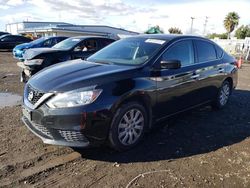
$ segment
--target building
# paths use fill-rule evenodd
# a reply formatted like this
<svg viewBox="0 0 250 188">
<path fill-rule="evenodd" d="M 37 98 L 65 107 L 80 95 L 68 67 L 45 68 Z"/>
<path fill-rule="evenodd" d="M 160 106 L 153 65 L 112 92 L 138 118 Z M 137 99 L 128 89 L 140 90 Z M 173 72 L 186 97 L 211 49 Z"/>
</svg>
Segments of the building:
<svg viewBox="0 0 250 188">
<path fill-rule="evenodd" d="M 135 35 L 139 34 L 139 33 L 119 28 L 112 27 L 103 25 L 75 25 L 67 23 L 61 22 L 35 22 L 23 21 L 25 22 L 11 23 L 6 25 L 6 31 L 13 34 L 27 34 L 31 35 L 35 37 L 48 36 L 67 36 L 69 37 L 82 35 L 86 35 L 103 36 L 116 39 L 122 38 L 128 36 Z"/>
</svg>

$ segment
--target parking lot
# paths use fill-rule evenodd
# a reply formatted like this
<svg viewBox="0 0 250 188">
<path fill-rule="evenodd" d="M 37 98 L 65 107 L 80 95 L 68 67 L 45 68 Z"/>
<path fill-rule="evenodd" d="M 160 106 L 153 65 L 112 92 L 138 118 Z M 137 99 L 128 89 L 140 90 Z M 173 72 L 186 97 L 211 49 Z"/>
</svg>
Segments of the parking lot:
<svg viewBox="0 0 250 188">
<path fill-rule="evenodd" d="M 250 97 L 250 65 L 245 63 L 239 71 L 239 83 L 227 107 L 219 111 L 214 111 L 208 106 L 184 113 L 157 126 L 151 133 L 147 134 L 141 144 L 130 151 L 118 153 L 106 147 L 84 149 L 78 150 L 70 148 L 46 145 L 28 130 L 21 121 L 21 105 L 19 101 L 13 106 L 0 108 L 0 187 L 98 187 L 212 187 L 250 187 L 250 181 Z M 0 93 L 10 92 L 22 96 L 23 84 L 18 81 L 20 72 L 10 52 L 0 52 Z"/>
</svg>

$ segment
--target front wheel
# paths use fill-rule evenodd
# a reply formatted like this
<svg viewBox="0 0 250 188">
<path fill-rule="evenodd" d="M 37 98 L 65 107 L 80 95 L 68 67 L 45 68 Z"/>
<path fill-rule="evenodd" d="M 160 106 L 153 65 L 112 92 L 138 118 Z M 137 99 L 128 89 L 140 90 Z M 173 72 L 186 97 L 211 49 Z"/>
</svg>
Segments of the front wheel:
<svg viewBox="0 0 250 188">
<path fill-rule="evenodd" d="M 220 109 L 224 107 L 228 103 L 231 92 L 231 87 L 230 83 L 226 80 L 227 81 L 224 81 L 220 89 L 219 90 L 219 91 L 215 100 L 212 105 L 212 107 L 216 109 Z"/>
<path fill-rule="evenodd" d="M 25 73 L 23 69 L 20 75 L 20 82 L 25 83 L 26 83 L 28 79 L 27 78 L 26 74 Z"/>
<path fill-rule="evenodd" d="M 115 149 L 115 150 L 122 151 L 129 149 L 136 145 L 142 138 L 144 134 L 145 128 L 147 127 L 148 123 L 148 117 L 145 109 L 144 106 L 136 102 L 131 102 L 123 105 L 117 110 L 112 121 L 110 130 L 109 135 L 109 140 L 111 147 Z"/>
</svg>

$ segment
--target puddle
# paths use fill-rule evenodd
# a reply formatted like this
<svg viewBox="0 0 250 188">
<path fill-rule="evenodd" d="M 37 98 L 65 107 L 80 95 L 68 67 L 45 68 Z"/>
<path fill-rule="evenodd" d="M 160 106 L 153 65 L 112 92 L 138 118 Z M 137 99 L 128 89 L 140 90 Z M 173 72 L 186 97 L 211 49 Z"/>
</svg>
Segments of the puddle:
<svg viewBox="0 0 250 188">
<path fill-rule="evenodd" d="M 0 108 L 2 108 L 8 106 L 14 106 L 18 105 L 22 103 L 22 97 L 16 94 L 8 93 L 0 93 Z"/>
</svg>

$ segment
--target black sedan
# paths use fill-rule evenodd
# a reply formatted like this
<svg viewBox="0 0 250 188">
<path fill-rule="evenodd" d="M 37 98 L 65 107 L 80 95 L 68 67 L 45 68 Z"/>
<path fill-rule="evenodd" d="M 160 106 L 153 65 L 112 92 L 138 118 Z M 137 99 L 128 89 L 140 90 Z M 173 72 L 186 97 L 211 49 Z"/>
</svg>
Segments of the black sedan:
<svg viewBox="0 0 250 188">
<path fill-rule="evenodd" d="M 155 122 L 161 121 L 173 115 L 204 104 L 209 104 L 218 109 L 225 107 L 233 90 L 237 84 L 237 71 L 235 59 L 224 51 L 216 44 L 208 39 L 192 36 L 158 35 L 142 35 L 121 40 L 114 43 L 88 58 L 87 61 L 77 60 L 56 65 L 42 71 L 29 80 L 24 90 L 23 121 L 31 131 L 42 139 L 44 143 L 78 147 L 85 147 L 96 143 L 105 142 L 117 150 L 126 150 L 136 145 L 142 138 L 145 131 L 153 127 Z"/>
<path fill-rule="evenodd" d="M 24 43 L 31 42 L 32 40 L 26 37 L 18 35 L 13 35 L 8 34 L 0 36 L 0 49 L 10 49 L 8 50 L 12 49 L 17 45 Z"/>
<path fill-rule="evenodd" d="M 44 68 L 57 63 L 69 60 L 78 59 L 78 58 L 85 59 L 99 50 L 113 42 L 115 40 L 107 38 L 101 37 L 79 36 L 81 37 L 75 37 L 69 38 L 55 45 L 51 48 L 41 48 L 29 49 L 24 53 L 23 58 L 26 60 L 23 62 L 18 62 L 18 66 L 23 70 L 21 76 L 21 82 L 25 82 L 33 75 Z"/>
</svg>

